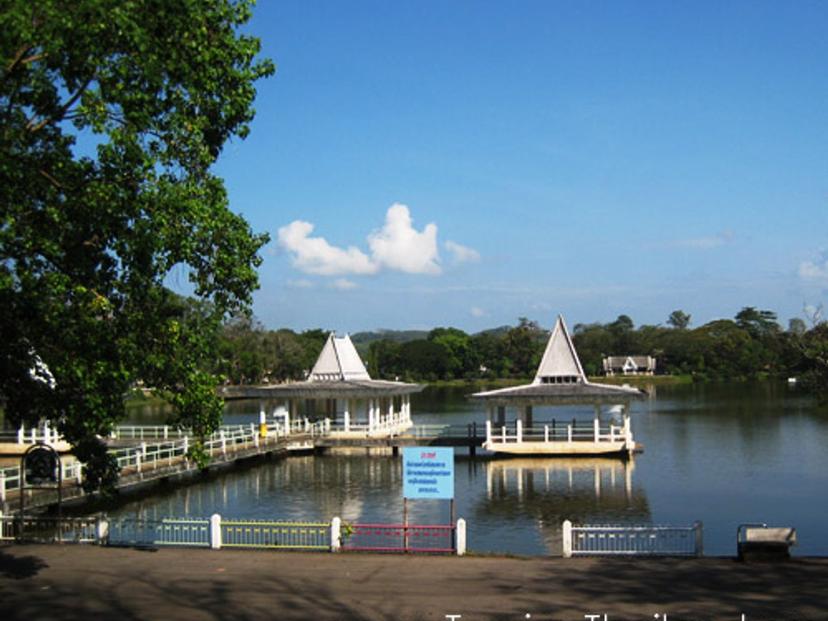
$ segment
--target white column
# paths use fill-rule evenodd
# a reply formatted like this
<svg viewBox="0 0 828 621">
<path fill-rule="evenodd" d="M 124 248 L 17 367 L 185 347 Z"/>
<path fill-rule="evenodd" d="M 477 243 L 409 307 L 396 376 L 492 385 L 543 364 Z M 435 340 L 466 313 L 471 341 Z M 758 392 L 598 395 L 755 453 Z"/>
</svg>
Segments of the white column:
<svg viewBox="0 0 828 621">
<path fill-rule="evenodd" d="M 343 419 L 344 431 L 349 433 L 350 429 L 350 404 L 351 404 L 350 400 L 346 399 L 344 406 Z"/>
<path fill-rule="evenodd" d="M 25 430 L 23 425 L 21 425 L 17 433 L 17 444 L 21 444 L 25 443 Z"/>
<path fill-rule="evenodd" d="M 213 549 L 220 549 L 222 545 L 221 518 L 220 514 L 216 513 L 211 516 L 210 521 L 210 547 Z"/>
<path fill-rule="evenodd" d="M 544 442 L 547 443 L 549 442 L 549 427 L 548 425 L 544 425 Z"/>
<path fill-rule="evenodd" d="M 572 425 L 570 422 L 567 426 L 567 441 L 568 443 L 572 443 L 573 439 L 573 432 Z"/>
<path fill-rule="evenodd" d="M 466 521 L 462 518 L 458 518 L 456 525 L 456 552 L 458 556 L 463 556 L 466 552 Z"/>
<path fill-rule="evenodd" d="M 99 545 L 106 545 L 108 540 L 109 530 L 109 521 L 104 517 L 99 517 L 96 522 L 96 543 Z"/>
<path fill-rule="evenodd" d="M 599 440 L 599 422 L 598 418 L 594 418 L 594 441 L 597 443 Z"/>
<path fill-rule="evenodd" d="M 695 541 L 695 555 L 699 557 L 703 556 L 703 523 L 700 521 L 695 521 L 693 527 L 694 527 Z"/>
<path fill-rule="evenodd" d="M 570 520 L 565 520 L 562 525 L 562 549 L 564 558 L 572 558 L 572 524 Z"/>
<path fill-rule="evenodd" d="M 6 489 L 6 480 L 4 471 L 0 470 L 0 502 L 5 502 L 7 498 Z M 0 513 L 0 517 L 2 517 L 2 513 Z M 0 522 L 0 528 L 2 523 Z M 0 539 L 2 536 L 0 533 Z"/>
<path fill-rule="evenodd" d="M 331 522 L 331 531 L 330 535 L 331 539 L 331 552 L 339 552 L 341 549 L 341 519 L 338 517 L 334 517 Z"/>
<path fill-rule="evenodd" d="M 492 439 L 492 422 L 490 419 L 486 421 L 486 441 L 487 443 L 491 443 Z"/>
<path fill-rule="evenodd" d="M 523 431 L 522 427 L 523 425 L 522 421 L 518 418 L 516 421 L 516 430 L 517 442 L 519 443 L 523 441 Z"/>
</svg>

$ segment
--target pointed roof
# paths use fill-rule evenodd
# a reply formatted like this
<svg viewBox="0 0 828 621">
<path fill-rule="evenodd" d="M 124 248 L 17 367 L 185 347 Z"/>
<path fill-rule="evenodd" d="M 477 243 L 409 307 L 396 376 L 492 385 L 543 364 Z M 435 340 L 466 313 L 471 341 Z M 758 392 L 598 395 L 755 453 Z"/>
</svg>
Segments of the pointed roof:
<svg viewBox="0 0 828 621">
<path fill-rule="evenodd" d="M 394 381 L 372 380 L 349 336 L 338 337 L 332 332 L 325 343 L 307 380 L 305 381 L 265 386 L 229 386 L 221 389 L 220 394 L 226 399 L 255 398 L 266 399 L 356 399 L 405 395 L 422 391 L 423 385 Z"/>
<path fill-rule="evenodd" d="M 548 342 L 534 379 L 530 384 L 472 394 L 471 398 L 500 405 L 515 404 L 526 404 L 617 403 L 621 400 L 640 398 L 647 394 L 635 388 L 593 383 L 587 379 L 563 318 L 559 315 Z"/>
<path fill-rule="evenodd" d="M 309 381 L 334 381 L 371 380 L 370 376 L 352 342 L 347 334 L 343 337 L 337 337 L 331 332 L 310 374 Z"/>
<path fill-rule="evenodd" d="M 587 379 L 562 315 L 559 315 L 548 342 L 543 356 L 540 363 L 533 383 L 538 384 L 547 382 L 552 383 L 557 379 L 586 383 Z"/>
</svg>

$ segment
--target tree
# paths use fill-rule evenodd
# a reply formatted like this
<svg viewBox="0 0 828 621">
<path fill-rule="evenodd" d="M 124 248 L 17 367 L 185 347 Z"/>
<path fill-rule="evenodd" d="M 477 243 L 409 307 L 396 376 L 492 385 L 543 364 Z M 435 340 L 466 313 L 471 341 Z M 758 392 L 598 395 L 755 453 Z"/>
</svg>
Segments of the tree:
<svg viewBox="0 0 828 621">
<path fill-rule="evenodd" d="M 251 17 L 249 0 L 134 0 L 79 0 L 74 2 L 10 0 L 0 12 L 0 275 L 0 388 L 8 418 L 16 424 L 51 417 L 85 466 L 87 490 L 111 484 L 118 471 L 101 440 L 124 413 L 123 394 L 139 379 L 163 394 L 174 406 L 173 424 L 190 427 L 202 438 L 220 424 L 222 405 L 215 392 L 217 378 L 205 368 L 215 349 L 217 327 L 225 316 L 245 311 L 257 282 L 258 251 L 268 238 L 253 234 L 244 219 L 230 211 L 225 187 L 210 170 L 228 139 L 246 136 L 253 114 L 254 82 L 274 71 L 270 61 L 257 61 L 258 41 L 237 31 Z M 185 302 L 162 286 L 173 269 L 187 275 L 197 301 Z M 31 370 L 46 366 L 55 380 L 46 383 Z M 204 459 L 199 442 L 193 443 L 193 457 Z"/>
<path fill-rule="evenodd" d="M 689 326 L 691 319 L 691 315 L 683 312 L 682 310 L 674 310 L 668 318 L 667 323 L 675 329 L 685 329 Z"/>
</svg>

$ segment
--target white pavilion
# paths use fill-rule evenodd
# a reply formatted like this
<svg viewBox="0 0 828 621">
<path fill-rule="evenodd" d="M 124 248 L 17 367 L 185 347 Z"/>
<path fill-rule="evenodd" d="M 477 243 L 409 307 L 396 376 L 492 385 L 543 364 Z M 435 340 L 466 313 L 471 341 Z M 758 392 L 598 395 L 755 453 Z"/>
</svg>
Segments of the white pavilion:
<svg viewBox="0 0 828 621">
<path fill-rule="evenodd" d="M 282 418 L 290 429 L 302 422 L 323 422 L 328 437 L 341 438 L 389 437 L 402 433 L 412 425 L 410 395 L 424 389 L 422 385 L 394 381 L 374 380 L 370 376 L 349 336 L 339 337 L 331 332 L 306 381 L 245 390 L 245 396 L 262 400 L 262 412 L 265 408 L 264 402 L 271 404 L 273 417 Z"/>
<path fill-rule="evenodd" d="M 585 455 L 632 454 L 637 448 L 630 425 L 629 410 L 631 401 L 644 397 L 646 393 L 634 388 L 592 383 L 586 377 L 563 318 L 559 316 L 552 331 L 534 380 L 530 384 L 472 394 L 471 398 L 486 404 L 488 413 L 484 449 L 499 453 L 526 455 Z M 533 421 L 533 407 L 538 406 L 578 406 L 593 405 L 593 416 L 591 421 L 572 419 L 565 421 L 554 420 L 540 423 Z M 516 412 L 514 421 L 507 424 L 507 408 Z"/>
</svg>

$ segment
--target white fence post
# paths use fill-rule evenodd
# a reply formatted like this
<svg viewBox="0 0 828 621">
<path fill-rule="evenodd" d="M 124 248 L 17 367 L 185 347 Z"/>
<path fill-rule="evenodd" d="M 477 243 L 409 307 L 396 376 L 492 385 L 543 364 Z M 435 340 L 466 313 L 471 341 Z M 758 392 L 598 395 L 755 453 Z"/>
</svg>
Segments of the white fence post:
<svg viewBox="0 0 828 621">
<path fill-rule="evenodd" d="M 599 432 L 600 434 L 599 420 L 595 417 L 593 426 L 594 430 L 594 442 L 599 442 Z"/>
<path fill-rule="evenodd" d="M 491 420 L 487 420 L 486 423 L 486 442 L 491 444 L 492 440 L 492 424 Z"/>
<path fill-rule="evenodd" d="M 6 479 L 4 471 L 0 471 L 0 502 L 5 502 L 7 497 L 6 494 Z"/>
<path fill-rule="evenodd" d="M 25 426 L 21 425 L 18 430 L 17 433 L 17 443 L 20 444 L 24 444 L 25 442 L 25 432 L 24 427 Z"/>
<path fill-rule="evenodd" d="M 549 442 L 549 427 L 548 425 L 544 425 L 544 442 L 547 443 Z"/>
<path fill-rule="evenodd" d="M 210 545 L 211 549 L 221 549 L 222 545 L 221 518 L 220 514 L 216 513 L 211 516 L 210 521 Z"/>
<path fill-rule="evenodd" d="M 562 527 L 562 549 L 564 558 L 572 558 L 572 524 L 570 520 L 564 520 Z"/>
<path fill-rule="evenodd" d="M 695 555 L 698 557 L 702 557 L 704 552 L 703 547 L 703 521 L 695 521 L 693 527 L 694 525 L 695 537 Z"/>
<path fill-rule="evenodd" d="M 226 455 L 226 439 L 224 429 L 220 430 L 221 450 L 223 455 Z"/>
<path fill-rule="evenodd" d="M 337 516 L 332 519 L 331 524 L 331 530 L 330 534 L 331 538 L 331 552 L 341 552 L 341 519 Z"/>
<path fill-rule="evenodd" d="M 96 541 L 98 545 L 105 545 L 108 543 L 109 529 L 109 521 L 104 517 L 99 517 L 96 523 Z"/>
<path fill-rule="evenodd" d="M 573 441 L 573 432 L 572 425 L 568 423 L 567 428 L 567 442 L 570 443 Z"/>
<path fill-rule="evenodd" d="M 522 422 L 519 418 L 516 422 L 516 440 L 519 444 L 523 439 L 523 435 Z"/>
<path fill-rule="evenodd" d="M 465 556 L 467 544 L 466 529 L 466 522 L 464 518 L 459 518 L 456 523 L 456 554 L 459 556 Z"/>
</svg>

